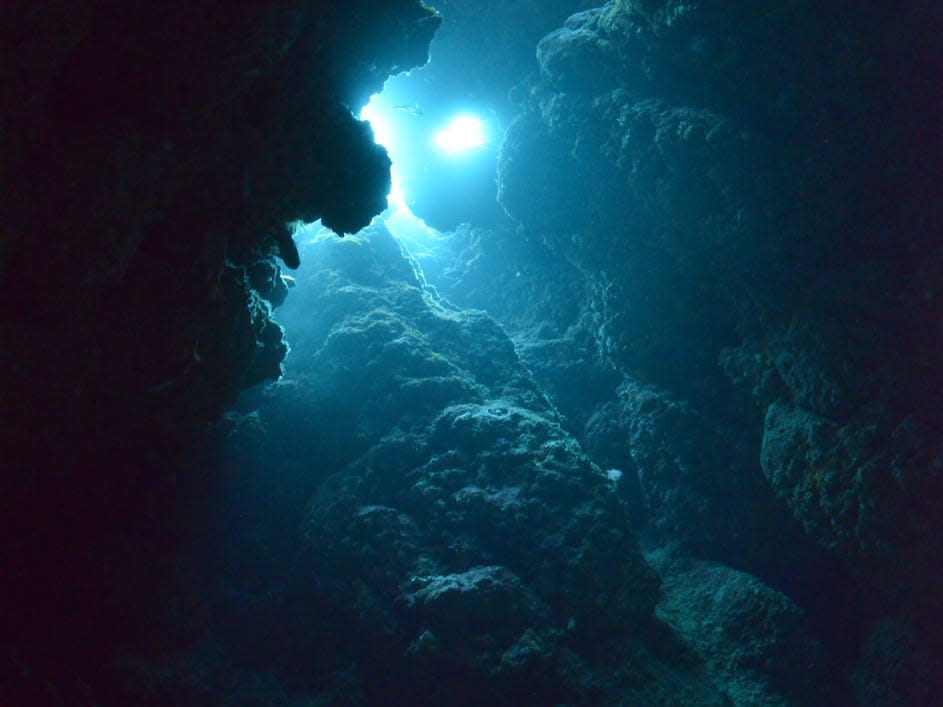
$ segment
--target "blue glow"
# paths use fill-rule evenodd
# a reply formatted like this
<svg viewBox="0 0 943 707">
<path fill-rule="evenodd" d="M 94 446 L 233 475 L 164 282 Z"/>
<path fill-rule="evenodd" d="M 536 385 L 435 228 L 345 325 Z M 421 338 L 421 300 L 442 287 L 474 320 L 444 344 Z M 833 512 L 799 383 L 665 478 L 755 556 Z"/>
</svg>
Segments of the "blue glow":
<svg viewBox="0 0 943 707">
<path fill-rule="evenodd" d="M 376 143 L 385 147 L 392 161 L 391 170 L 391 179 L 392 183 L 391 190 L 388 196 L 388 205 L 394 209 L 401 209 L 409 213 L 409 208 L 405 201 L 402 189 L 402 179 L 398 172 L 396 158 L 396 151 L 393 139 L 393 132 L 388 121 L 385 117 L 383 108 L 379 105 L 376 93 L 360 112 L 360 119 L 369 122 L 374 132 Z"/>
<path fill-rule="evenodd" d="M 394 235 L 413 244 L 424 244 L 435 238 L 435 230 L 427 226 L 423 220 L 414 215 L 406 201 L 402 186 L 402 177 L 397 160 L 398 147 L 395 143 L 393 130 L 387 115 L 388 108 L 381 103 L 378 93 L 371 97 L 370 102 L 362 108 L 359 118 L 370 123 L 377 143 L 385 147 L 392 161 L 391 168 L 391 190 L 387 197 L 388 208 L 381 216 L 387 226 Z"/>
<path fill-rule="evenodd" d="M 420 219 L 422 224 L 445 231 L 454 230 L 460 223 L 489 219 L 493 221 L 505 216 L 496 203 L 496 179 L 497 147 L 500 143 L 500 134 L 493 121 L 487 119 L 473 106 L 442 106 L 432 97 L 423 101 L 415 93 L 396 89 L 388 83 L 382 92 L 375 94 L 359 113 L 360 118 L 371 124 L 377 142 L 385 147 L 392 162 L 391 173 L 392 188 L 388 196 L 388 208 L 381 218 L 389 222 L 391 210 Z"/>
<path fill-rule="evenodd" d="M 483 147 L 488 141 L 482 121 L 471 115 L 462 115 L 454 119 L 447 127 L 436 134 L 435 143 L 439 148 L 450 154 L 455 154 L 469 150 Z"/>
</svg>

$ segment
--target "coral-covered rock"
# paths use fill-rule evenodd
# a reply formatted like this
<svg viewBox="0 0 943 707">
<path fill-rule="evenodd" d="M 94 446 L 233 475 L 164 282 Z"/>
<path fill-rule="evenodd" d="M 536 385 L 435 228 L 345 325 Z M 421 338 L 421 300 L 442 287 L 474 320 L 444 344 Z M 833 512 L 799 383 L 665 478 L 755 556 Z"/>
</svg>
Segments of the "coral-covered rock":
<svg viewBox="0 0 943 707">
<path fill-rule="evenodd" d="M 523 689 L 530 667 L 544 666 L 549 694 L 565 695 L 589 687 L 564 671 L 554 656 L 567 643 L 603 636 L 617 642 L 629 628 L 646 626 L 657 597 L 657 580 L 642 560 L 614 480 L 591 462 L 565 430 L 518 361 L 506 334 L 481 312 L 454 310 L 436 298 L 388 232 L 379 225 L 345 241 L 318 239 L 303 252 L 321 267 L 307 283 L 311 299 L 322 304 L 310 338 L 297 344 L 292 355 L 306 356 L 298 368 L 302 376 L 329 369 L 331 385 L 342 391 L 362 453 L 333 474 L 313 500 L 305 522 L 306 548 L 302 576 L 343 613 L 353 595 L 371 621 L 357 629 L 398 644 L 399 658 L 409 671 L 430 671 L 416 690 L 432 689 L 426 682 L 445 669 L 482 678 L 485 692 L 504 685 L 515 694 Z"/>
<path fill-rule="evenodd" d="M 815 567 L 815 561 L 801 541 L 801 532 L 769 488 L 755 457 L 757 450 L 755 445 L 725 434 L 688 404 L 636 381 L 627 380 L 620 386 L 618 406 L 620 423 L 638 481 L 642 505 L 651 540 L 675 546 L 696 556 L 713 558 L 737 565 L 752 567 L 756 573 L 781 581 L 807 563 Z"/>
<path fill-rule="evenodd" d="M 348 107 L 364 101 L 391 74 L 424 62 L 439 17 L 416 2 L 404 0 L 379 13 L 352 6 L 325 11 L 320 3 L 286 1 L 256 8 L 233 8 L 205 2 L 178 4 L 127 3 L 118 14 L 105 3 L 90 3 L 63 19 L 55 3 L 42 3 L 3 27 L 5 45 L 19 51 L 20 66 L 4 89 L 4 185 L 14 197 L 4 201 L 5 247 L 3 297 L 10 313 L 3 336 L 15 358 L 30 364 L 11 368 L 14 390 L 33 390 L 37 419 L 50 410 L 105 405 L 107 400 L 87 401 L 107 388 L 109 404 L 120 401 L 124 409 L 103 411 L 104 417 L 126 415 L 129 407 L 148 403 L 139 393 L 180 377 L 189 368 L 215 369 L 215 385 L 202 388 L 199 412 L 215 415 L 245 386 L 280 374 L 278 327 L 262 325 L 250 289 L 230 284 L 242 276 L 229 270 L 250 267 L 273 250 L 292 268 L 299 263 L 286 221 L 320 218 L 339 233 L 355 232 L 386 206 L 390 161 L 365 122 L 356 120 Z M 251 337 L 257 339 L 258 359 L 219 347 L 208 357 L 206 339 Z M 163 396 L 175 397 L 178 386 L 164 387 Z M 180 398 L 173 406 L 181 412 L 190 406 Z M 16 323 L 31 321 L 29 336 Z"/>
<path fill-rule="evenodd" d="M 762 453 L 763 469 L 775 489 L 786 501 L 814 539 L 862 569 L 880 568 L 879 577 L 891 572 L 892 584 L 880 586 L 881 591 L 926 594 L 927 569 L 943 561 L 933 529 L 941 527 L 941 514 L 927 499 L 936 497 L 943 488 L 943 452 L 938 443 L 929 440 L 913 420 L 906 421 L 889 435 L 878 418 L 862 419 L 843 426 L 795 406 L 776 402 L 767 411 Z"/>
<path fill-rule="evenodd" d="M 732 704 L 799 705 L 850 704 L 850 690 L 819 640 L 813 634 L 801 609 L 786 596 L 747 574 L 718 564 L 680 559 L 664 551 L 648 556 L 664 580 L 664 594 L 657 611 L 660 618 L 677 630 L 682 638 L 705 663 L 706 671 L 723 690 Z"/>
<path fill-rule="evenodd" d="M 772 574 L 810 605 L 818 567 L 841 565 L 855 596 L 844 622 L 855 626 L 899 600 L 925 618 L 939 613 L 937 583 L 926 570 L 942 563 L 932 538 L 943 520 L 922 498 L 939 496 L 939 346 L 928 339 L 940 319 L 940 301 L 927 275 L 938 270 L 939 248 L 931 234 L 939 230 L 939 166 L 929 167 L 921 153 L 939 154 L 939 134 L 928 132 L 921 117 L 940 114 L 939 98 L 928 99 L 919 76 L 938 73 L 943 59 L 927 42 L 927 25 L 939 27 L 940 15 L 915 2 L 897 12 L 875 7 L 850 14 L 840 5 L 621 1 L 575 15 L 539 44 L 540 76 L 531 81 L 498 159 L 499 199 L 527 236 L 576 266 L 586 281 L 584 311 L 601 360 L 625 380 L 619 399 L 625 438 L 639 475 L 649 528 L 655 537 L 770 577 L 772 556 L 793 557 Z M 914 50 L 899 64 L 895 45 L 912 41 Z M 837 599 L 848 590 L 829 584 Z M 933 649 L 915 645 L 911 657 Z"/>
<path fill-rule="evenodd" d="M 418 577 L 413 581 L 403 600 L 420 622 L 436 632 L 442 641 L 456 643 L 459 650 L 467 650 L 467 638 L 471 632 L 485 637 L 492 635 L 499 639 L 505 633 L 515 638 L 523 628 L 537 622 L 545 611 L 537 599 L 514 574 L 501 567 L 471 567 L 462 573 Z"/>
<path fill-rule="evenodd" d="M 388 156 L 374 141 L 371 129 L 351 114 L 392 74 L 424 62 L 439 18 L 416 0 L 327 4 L 314 0 L 281 0 L 272 3 L 130 2 L 11 2 L 0 31 L 7 69 L 2 84 L 1 201 L 3 255 L 0 270 L 2 418 L 17 421 L 1 430 L 4 482 L 0 557 L 11 589 L 2 600 L 4 615 L 21 617 L 4 623 L 1 641 L 66 675 L 95 672 L 117 639 L 135 630 L 135 616 L 116 621 L 115 603 L 145 605 L 141 564 L 165 562 L 178 510 L 207 495 L 197 488 L 216 468 L 187 446 L 201 425 L 216 419 L 244 388 L 279 377 L 288 347 L 268 301 L 255 290 L 246 270 L 275 254 L 290 268 L 299 264 L 286 221 L 322 217 L 340 233 L 359 229 L 385 206 L 390 181 Z M 254 281 L 276 300 L 277 276 Z M 3 693 L 0 701 L 30 704 Z M 97 701 L 86 695 L 59 701 Z M 138 696 L 116 702 L 145 703 Z"/>
</svg>

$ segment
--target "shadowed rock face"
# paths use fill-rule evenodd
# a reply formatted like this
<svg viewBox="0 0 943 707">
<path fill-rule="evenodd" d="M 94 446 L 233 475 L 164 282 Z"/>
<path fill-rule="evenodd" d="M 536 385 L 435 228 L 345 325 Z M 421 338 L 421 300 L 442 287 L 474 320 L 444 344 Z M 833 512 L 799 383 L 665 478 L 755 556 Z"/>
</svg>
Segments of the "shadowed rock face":
<svg viewBox="0 0 943 707">
<path fill-rule="evenodd" d="M 16 391 L 30 390 L 48 408 L 85 406 L 85 398 L 108 388 L 112 404 L 131 409 L 153 404 L 184 410 L 196 406 L 193 417 L 214 416 L 243 387 L 277 376 L 286 348 L 266 309 L 254 301 L 242 270 L 271 253 L 297 268 L 297 252 L 285 223 L 319 218 L 340 234 L 357 231 L 385 206 L 390 183 L 388 159 L 368 126 L 352 117 L 349 107 L 364 103 L 388 75 L 422 63 L 439 19 L 415 2 L 387 3 L 388 9 L 368 11 L 367 3 L 326 10 L 321 3 L 289 2 L 238 8 L 200 3 L 127 3 L 120 12 L 107 3 L 88 3 L 65 14 L 53 3 L 32 5 L 4 28 L 4 41 L 21 67 L 4 84 L 5 239 L 4 300 L 14 317 L 4 329 Z M 183 394 L 193 379 L 200 392 Z M 358 54 L 364 36 L 371 49 Z"/>
<path fill-rule="evenodd" d="M 650 534 L 709 557 L 722 556 L 772 579 L 774 574 L 763 525 L 793 538 L 782 551 L 803 574 L 837 561 L 848 572 L 856 597 L 856 616 L 842 615 L 849 635 L 890 610 L 908 652 L 897 674 L 921 682 L 923 656 L 940 648 L 929 630 L 920 642 L 907 629 L 914 614 L 936 627 L 938 587 L 940 512 L 921 500 L 940 496 L 940 342 L 928 343 L 928 328 L 938 331 L 942 300 L 925 286 L 930 272 L 939 274 L 939 172 L 940 135 L 926 129 L 926 118 L 941 115 L 939 96 L 926 93 L 925 76 L 940 76 L 943 57 L 928 41 L 927 23 L 939 28 L 940 12 L 916 1 L 896 11 L 831 4 L 626 2 L 575 14 L 536 48 L 540 72 L 508 133 L 499 162 L 499 197 L 525 238 L 564 255 L 592 281 L 580 325 L 588 321 L 602 359 L 626 380 L 618 391 L 622 423 L 639 480 Z M 922 704 L 927 692 L 907 687 L 883 688 L 858 674 L 858 698 L 867 702 L 895 692 L 903 704 Z M 803 535 L 820 547 L 817 553 L 797 552 Z M 825 593 L 839 586 L 822 580 Z"/>
<path fill-rule="evenodd" d="M 24 615 L 11 607 L 33 596 L 39 607 L 12 626 L 35 638 L 58 634 L 56 651 L 69 653 L 70 631 L 105 642 L 117 623 L 91 610 L 108 577 L 142 551 L 113 538 L 149 523 L 145 506 L 159 495 L 175 447 L 197 423 L 214 419 L 248 386 L 280 377 L 287 345 L 271 311 L 279 296 L 280 264 L 297 267 L 298 255 L 286 222 L 318 218 L 341 234 L 358 230 L 386 205 L 390 162 L 367 125 L 350 115 L 389 75 L 424 63 L 439 17 L 413 0 L 333 4 L 320 2 L 222 3 L 220 2 L 9 2 L 0 35 L 6 59 L 2 90 L 2 222 L 3 476 L 3 550 L 10 588 L 5 615 Z M 61 586 L 46 602 L 35 587 Z"/>
<path fill-rule="evenodd" d="M 699 683 L 695 666 L 669 667 L 672 660 L 691 657 L 679 643 L 654 651 L 647 644 L 666 641 L 654 617 L 660 580 L 643 559 L 615 481 L 584 453 L 522 365 L 506 332 L 482 311 L 459 309 L 434 293 L 413 261 L 380 223 L 344 240 L 321 236 L 302 247 L 302 258 L 317 265 L 300 271 L 299 285 L 281 313 L 287 323 L 305 317 L 307 336 L 295 342 L 288 376 L 251 396 L 220 426 L 232 448 L 234 527 L 218 534 L 222 563 L 209 594 L 216 613 L 197 617 L 182 632 L 181 648 L 154 652 L 115 668 L 131 694 L 148 682 L 183 705 L 217 700 L 224 689 L 248 696 L 263 664 L 277 665 L 278 685 L 336 700 L 358 693 L 367 704 L 478 703 L 539 705 L 567 700 L 590 704 L 612 690 L 647 698 L 699 694 L 720 705 L 718 694 Z M 200 685 L 182 678 L 192 664 L 217 666 Z M 678 684 L 662 688 L 649 672 L 672 671 Z M 182 585 L 185 606 L 207 587 Z M 624 676 L 609 667 L 618 661 L 629 667 Z M 220 677 L 226 669 L 234 676 L 229 686 Z"/>
</svg>

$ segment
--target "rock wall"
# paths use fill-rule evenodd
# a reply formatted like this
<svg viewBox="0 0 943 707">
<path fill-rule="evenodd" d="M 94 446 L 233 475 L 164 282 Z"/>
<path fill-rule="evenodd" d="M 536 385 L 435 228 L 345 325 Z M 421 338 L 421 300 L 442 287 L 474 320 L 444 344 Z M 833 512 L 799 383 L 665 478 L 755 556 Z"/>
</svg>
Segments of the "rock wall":
<svg viewBox="0 0 943 707">
<path fill-rule="evenodd" d="M 135 629 L 115 619 L 106 588 L 133 575 L 149 549 L 163 557 L 169 545 L 181 497 L 200 492 L 201 481 L 182 482 L 172 494 L 168 489 L 188 474 L 204 479 L 207 473 L 188 444 L 194 427 L 218 416 L 245 387 L 280 377 L 287 345 L 271 308 L 283 296 L 280 269 L 299 265 L 289 221 L 320 218 L 339 234 L 357 231 L 386 206 L 390 161 L 367 125 L 350 114 L 392 74 L 424 63 L 440 17 L 414 0 L 334 4 L 289 0 L 271 3 L 165 2 L 5 3 L 0 37 L 6 66 L 0 87 L 2 270 L 2 500 L 0 544 L 5 580 L 3 643 L 30 655 L 22 659 L 37 676 L 49 662 L 62 678 L 72 660 L 96 666 L 98 648 Z M 28 698 L 11 696 L 12 704 L 39 704 Z"/>
<path fill-rule="evenodd" d="M 624 379 L 617 402 L 625 444 L 638 472 L 648 531 L 656 543 L 681 543 L 684 551 L 733 563 L 776 583 L 791 583 L 770 561 L 782 551 L 796 574 L 855 608 L 826 619 L 825 631 L 868 634 L 880 620 L 909 626 L 914 617 L 937 626 L 940 513 L 922 499 L 940 497 L 940 298 L 927 279 L 939 264 L 939 171 L 940 135 L 925 122 L 940 114 L 939 97 L 926 92 L 928 77 L 940 75 L 943 58 L 928 42 L 928 23 L 939 28 L 940 13 L 924 3 L 909 3 L 898 12 L 873 4 L 865 8 L 805 3 L 674 3 L 625 1 L 574 15 L 537 45 L 540 70 L 505 141 L 499 163 L 499 197 L 524 237 L 575 265 L 586 279 L 592 335 L 602 364 Z M 910 636 L 892 688 L 857 674 L 858 699 L 874 705 L 877 693 L 911 704 L 927 704 L 921 656 L 939 649 L 930 629 L 922 640 Z M 792 539 L 782 549 L 761 528 L 768 522 Z M 792 585 L 794 597 L 817 590 Z M 839 573 L 817 576 L 830 563 Z M 799 549 L 811 539 L 819 550 Z"/>
<path fill-rule="evenodd" d="M 276 3 L 262 8 L 229 8 L 199 3 L 127 4 L 119 13 L 110 3 L 89 3 L 67 15 L 55 3 L 31 4 L 4 28 L 4 42 L 20 66 L 4 83 L 4 228 L 4 303 L 15 319 L 4 327 L 15 395 L 41 398 L 42 409 L 95 407 L 84 400 L 108 387 L 127 411 L 170 396 L 180 409 L 200 401 L 214 416 L 241 388 L 276 375 L 285 347 L 263 308 L 253 302 L 242 270 L 273 252 L 290 268 L 298 266 L 288 222 L 320 218 L 340 234 L 358 230 L 385 206 L 390 161 L 348 107 L 364 103 L 389 74 L 423 63 L 439 18 L 415 2 L 394 3 L 384 11 L 366 12 L 367 6 L 327 11 L 318 3 Z M 198 373 L 206 372 L 211 382 L 185 401 L 172 394 Z M 370 39 L 369 61 L 354 48 L 364 36 Z"/>
</svg>

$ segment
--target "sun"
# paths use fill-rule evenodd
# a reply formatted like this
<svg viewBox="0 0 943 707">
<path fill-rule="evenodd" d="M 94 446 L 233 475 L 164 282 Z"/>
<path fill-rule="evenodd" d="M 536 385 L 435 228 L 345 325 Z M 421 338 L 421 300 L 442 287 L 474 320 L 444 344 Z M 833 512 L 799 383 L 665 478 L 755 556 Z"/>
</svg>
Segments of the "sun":
<svg viewBox="0 0 943 707">
<path fill-rule="evenodd" d="M 445 129 L 438 132 L 435 136 L 435 144 L 444 151 L 450 154 L 454 154 L 482 147 L 488 142 L 482 121 L 473 116 L 467 115 L 457 116 Z"/>
</svg>

